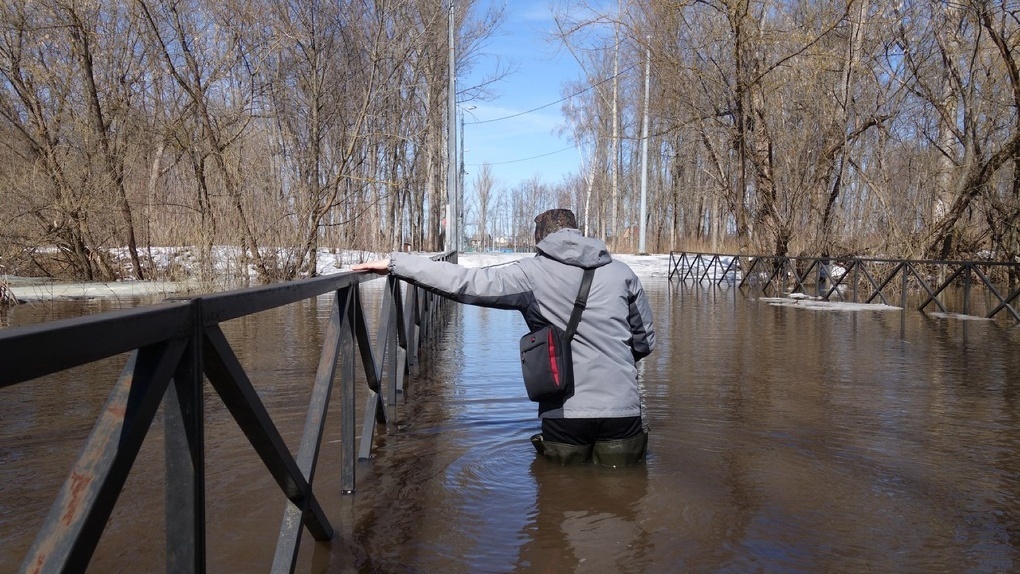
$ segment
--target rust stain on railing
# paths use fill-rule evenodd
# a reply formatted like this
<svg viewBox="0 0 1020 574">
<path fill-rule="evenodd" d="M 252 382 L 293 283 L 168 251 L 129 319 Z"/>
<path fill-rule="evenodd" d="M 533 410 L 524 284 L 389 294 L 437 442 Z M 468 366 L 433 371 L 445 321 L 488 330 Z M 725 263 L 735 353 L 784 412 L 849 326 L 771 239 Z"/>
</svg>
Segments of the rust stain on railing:
<svg viewBox="0 0 1020 574">
<path fill-rule="evenodd" d="M 84 494 L 93 481 L 94 476 L 88 476 L 75 470 L 71 472 L 70 481 L 70 497 L 63 518 L 63 525 L 69 527 L 76 520 Z"/>
</svg>

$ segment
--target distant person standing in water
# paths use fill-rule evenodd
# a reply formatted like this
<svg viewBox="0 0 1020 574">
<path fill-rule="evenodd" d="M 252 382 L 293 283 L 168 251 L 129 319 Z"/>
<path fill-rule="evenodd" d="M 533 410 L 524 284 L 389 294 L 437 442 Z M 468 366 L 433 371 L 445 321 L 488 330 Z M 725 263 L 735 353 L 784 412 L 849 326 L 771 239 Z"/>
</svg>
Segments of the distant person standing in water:
<svg viewBox="0 0 1020 574">
<path fill-rule="evenodd" d="M 389 258 L 352 266 L 355 271 L 365 270 L 395 276 L 461 303 L 521 311 L 530 330 L 551 323 L 563 328 L 568 324 L 585 268 L 594 270 L 586 305 L 571 343 L 574 377 L 573 394 L 553 400 L 538 403 L 543 432 L 531 438 L 538 452 L 562 463 L 594 461 L 611 466 L 630 465 L 643 459 L 648 437 L 642 418 L 636 363 L 654 349 L 653 317 L 640 280 L 625 263 L 613 260 L 604 242 L 579 233 L 575 216 L 569 209 L 552 209 L 535 217 L 536 256 L 498 267 L 470 268 L 394 251 Z"/>
</svg>

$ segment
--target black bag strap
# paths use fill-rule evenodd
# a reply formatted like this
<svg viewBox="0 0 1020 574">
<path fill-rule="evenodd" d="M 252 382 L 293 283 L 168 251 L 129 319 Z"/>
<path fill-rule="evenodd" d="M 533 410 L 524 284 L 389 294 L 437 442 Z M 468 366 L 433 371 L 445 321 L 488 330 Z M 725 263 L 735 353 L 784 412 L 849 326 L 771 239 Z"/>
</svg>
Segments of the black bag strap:
<svg viewBox="0 0 1020 574">
<path fill-rule="evenodd" d="M 581 286 L 574 304 L 573 310 L 565 333 L 566 341 L 571 341 L 574 335 L 582 313 L 586 307 L 586 303 L 594 273 L 594 269 L 585 269 L 582 280 Z"/>
</svg>

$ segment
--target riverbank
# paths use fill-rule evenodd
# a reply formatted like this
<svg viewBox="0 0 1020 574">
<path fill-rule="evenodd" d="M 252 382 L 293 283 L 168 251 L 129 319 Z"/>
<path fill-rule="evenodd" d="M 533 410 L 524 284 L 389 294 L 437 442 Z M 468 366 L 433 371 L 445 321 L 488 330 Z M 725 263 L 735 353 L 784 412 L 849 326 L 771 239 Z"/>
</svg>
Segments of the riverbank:
<svg viewBox="0 0 1020 574">
<path fill-rule="evenodd" d="M 186 290 L 186 284 L 177 282 L 157 281 L 88 282 L 61 282 L 37 278 L 8 277 L 9 290 L 19 302 L 80 299 L 116 298 L 167 296 Z"/>
<path fill-rule="evenodd" d="M 152 281 L 80 282 L 60 282 L 44 278 L 6 277 L 10 292 L 21 302 L 84 299 L 171 296 L 195 291 L 194 285 L 186 282 Z M 668 277 L 669 254 L 658 254 L 642 256 L 621 254 L 612 256 L 628 264 L 639 277 Z M 459 254 L 459 263 L 467 267 L 479 267 L 504 264 L 533 255 L 532 253 L 481 253 L 474 252 Z M 319 270 L 320 276 L 349 271 L 349 266 L 338 268 L 332 263 Z"/>
</svg>

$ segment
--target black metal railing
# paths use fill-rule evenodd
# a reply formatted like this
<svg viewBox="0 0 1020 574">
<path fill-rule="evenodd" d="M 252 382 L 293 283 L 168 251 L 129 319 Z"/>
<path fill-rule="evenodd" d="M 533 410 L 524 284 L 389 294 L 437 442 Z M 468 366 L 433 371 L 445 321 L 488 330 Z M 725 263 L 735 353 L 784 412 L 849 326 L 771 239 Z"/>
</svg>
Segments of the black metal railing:
<svg viewBox="0 0 1020 574">
<path fill-rule="evenodd" d="M 130 351 L 124 368 L 21 567 L 24 572 L 85 572 L 159 405 L 163 405 L 165 424 L 167 572 L 204 572 L 206 561 L 203 381 L 209 381 L 287 498 L 272 571 L 293 572 L 304 527 L 319 541 L 332 539 L 334 531 L 312 488 L 330 398 L 339 363 L 341 490 L 350 494 L 355 488 L 355 344 L 358 349 L 369 389 L 358 458 L 370 458 L 376 424 L 388 421 L 387 407 L 395 405 L 397 394 L 403 390 L 405 370 L 417 363 L 419 349 L 441 319 L 444 300 L 421 289 L 387 277 L 374 344 L 369 334 L 359 286 L 376 275 L 347 273 L 165 302 L 157 305 L 0 331 L 0 389 Z M 223 332 L 220 323 L 326 294 L 331 294 L 332 302 L 298 453 L 291 453 Z M 456 261 L 456 253 L 447 253 L 435 258 Z"/>
<path fill-rule="evenodd" d="M 908 260 L 900 259 L 755 256 L 743 256 L 681 252 L 670 252 L 669 279 L 684 282 L 709 282 L 717 285 L 729 282 L 741 288 L 756 288 L 765 293 L 786 294 L 792 292 L 815 293 L 820 299 L 870 303 L 878 301 L 888 305 L 895 301 L 902 307 L 907 308 L 909 293 L 919 293 L 921 298 L 917 309 L 923 312 L 935 307 L 943 313 L 956 313 L 994 318 L 1001 313 L 1020 321 L 1015 303 L 1020 295 L 1020 262 Z M 960 295 L 952 304 L 946 295 L 954 286 Z M 974 304 L 978 289 L 986 297 L 983 305 Z"/>
</svg>

